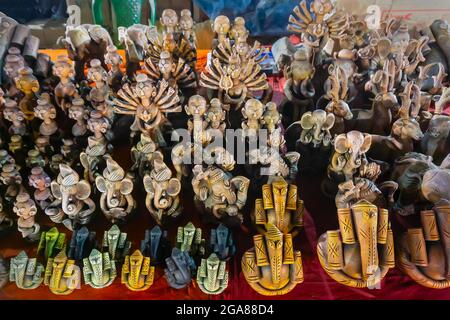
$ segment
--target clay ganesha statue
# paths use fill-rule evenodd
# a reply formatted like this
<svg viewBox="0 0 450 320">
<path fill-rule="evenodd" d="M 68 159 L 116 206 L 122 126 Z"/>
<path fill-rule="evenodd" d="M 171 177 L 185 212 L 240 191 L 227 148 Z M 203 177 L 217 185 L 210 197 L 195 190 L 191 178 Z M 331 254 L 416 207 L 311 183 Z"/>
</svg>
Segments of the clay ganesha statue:
<svg viewBox="0 0 450 320">
<path fill-rule="evenodd" d="M 180 202 L 179 194 L 181 190 L 181 184 L 180 180 L 176 178 L 172 178 L 172 172 L 167 166 L 161 158 L 158 158 L 153 161 L 153 169 L 150 173 L 145 175 L 143 180 L 145 189 L 147 193 L 146 200 L 146 206 L 152 216 L 158 224 L 162 225 L 167 219 L 178 217 L 181 213 L 182 208 Z"/>
<path fill-rule="evenodd" d="M 349 208 L 338 209 L 338 215 L 340 230 L 327 231 L 319 238 L 317 249 L 320 263 L 329 276 L 338 282 L 345 285 L 358 288 L 368 287 L 372 288 L 377 287 L 390 268 L 395 267 L 393 235 L 388 218 L 388 210 L 379 208 L 365 200 L 361 200 Z"/>
<path fill-rule="evenodd" d="M 203 171 L 200 165 L 194 166 L 194 176 L 192 184 L 197 200 L 202 201 L 206 209 L 212 213 L 216 219 L 222 220 L 225 224 L 228 217 L 235 218 L 239 224 L 243 222 L 243 217 L 240 211 L 246 203 L 248 190 L 250 182 L 248 178 L 241 176 L 233 177 L 228 173 L 219 168 L 211 167 Z"/>
<path fill-rule="evenodd" d="M 124 170 L 111 158 L 107 158 L 107 165 L 102 175 L 97 176 L 95 182 L 97 189 L 101 192 L 100 203 L 101 209 L 107 218 L 113 223 L 125 220 L 135 208 L 136 204 L 131 194 L 133 187 L 133 182 L 130 176 L 125 174 Z"/>
<path fill-rule="evenodd" d="M 245 252 L 242 258 L 242 268 L 245 278 L 249 284 L 254 290 L 263 295 L 270 296 L 287 294 L 299 283 L 303 282 L 303 271 L 301 255 L 300 251 L 293 250 L 292 234 L 284 234 L 274 225 L 269 222 L 266 226 L 267 231 L 264 235 L 254 235 L 254 248 Z"/>
<path fill-rule="evenodd" d="M 436 206 L 431 210 L 426 210 L 421 212 L 421 228 L 410 228 L 400 239 L 397 249 L 397 262 L 400 269 L 418 283 L 429 288 L 441 289 L 450 287 L 449 270 L 450 227 L 449 223 L 450 205 L 443 205 L 441 206 Z"/>
<path fill-rule="evenodd" d="M 95 209 L 95 204 L 90 197 L 91 191 L 91 185 L 85 180 L 80 180 L 78 174 L 68 166 L 64 164 L 59 164 L 60 172 L 56 180 L 52 181 L 51 186 L 52 193 L 56 200 L 45 209 L 45 213 L 49 216 L 52 221 L 56 223 L 62 223 L 71 230 L 73 230 L 75 224 L 79 224 L 83 225 L 88 224 Z"/>
</svg>

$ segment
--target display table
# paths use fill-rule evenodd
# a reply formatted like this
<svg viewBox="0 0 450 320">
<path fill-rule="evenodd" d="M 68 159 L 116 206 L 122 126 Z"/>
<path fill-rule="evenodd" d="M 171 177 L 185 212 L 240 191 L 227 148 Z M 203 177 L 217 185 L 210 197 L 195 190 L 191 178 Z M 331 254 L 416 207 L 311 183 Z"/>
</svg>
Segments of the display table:
<svg viewBox="0 0 450 320">
<path fill-rule="evenodd" d="M 251 194 L 244 209 L 245 215 L 244 225 L 233 232 L 237 247 L 237 254 L 227 263 L 230 275 L 228 288 L 218 296 L 207 295 L 201 292 L 193 280 L 188 288 L 176 290 L 167 285 L 162 267 L 156 267 L 154 284 L 146 292 L 132 292 L 120 283 L 120 264 L 117 277 L 112 285 L 103 289 L 95 289 L 83 284 L 80 289 L 67 296 L 58 296 L 51 293 L 43 284 L 35 290 L 22 290 L 17 288 L 14 283 L 7 284 L 0 292 L 0 299 L 172 299 L 315 299 L 450 299 L 450 289 L 436 290 L 425 288 L 415 283 L 396 268 L 390 270 L 378 289 L 354 289 L 340 284 L 331 279 L 321 267 L 316 254 L 316 241 L 320 235 L 328 230 L 339 229 L 334 201 L 323 197 L 319 186 L 324 176 L 306 176 L 299 167 L 299 175 L 297 181 L 300 196 L 305 202 L 304 228 L 294 240 L 294 248 L 302 252 L 304 275 L 304 282 L 286 295 L 274 297 L 265 297 L 252 290 L 245 280 L 241 270 L 241 257 L 246 250 L 253 246 L 252 237 L 256 232 L 249 220 L 249 213 L 258 194 Z M 153 227 L 155 223 L 144 205 L 145 190 L 136 187 L 132 194 L 138 201 L 138 212 L 120 229 L 128 233 L 128 237 L 132 242 L 132 251 L 139 248 L 145 230 Z M 193 193 L 189 185 L 183 185 L 182 194 L 183 211 L 182 218 L 174 225 L 167 229 L 171 243 L 175 242 L 177 226 L 182 226 L 191 221 L 203 230 L 203 237 L 208 240 L 212 225 L 203 224 L 200 217 L 193 204 Z M 24 249 L 30 257 L 36 255 L 37 244 L 28 244 L 15 230 L 8 236 L 0 240 L 0 251 L 7 260 L 16 255 Z M 112 226 L 97 207 L 96 216 L 88 227 L 96 232 L 98 241 L 101 242 L 103 232 Z M 129 146 L 115 146 L 113 157 L 125 170 L 129 169 L 131 165 Z M 274 99 L 278 103 L 282 98 L 282 84 L 274 79 L 270 79 L 275 92 Z M 54 225 L 41 211 L 36 219 L 44 230 Z M 197 68 L 201 70 L 205 64 L 207 51 L 199 51 L 199 60 Z M 64 53 L 64 50 L 43 50 L 53 58 Z M 397 222 L 393 221 L 394 235 L 398 235 L 403 231 Z M 58 229 L 70 239 L 72 233 L 59 224 Z M 92 196 L 98 204 L 99 194 Z"/>
</svg>

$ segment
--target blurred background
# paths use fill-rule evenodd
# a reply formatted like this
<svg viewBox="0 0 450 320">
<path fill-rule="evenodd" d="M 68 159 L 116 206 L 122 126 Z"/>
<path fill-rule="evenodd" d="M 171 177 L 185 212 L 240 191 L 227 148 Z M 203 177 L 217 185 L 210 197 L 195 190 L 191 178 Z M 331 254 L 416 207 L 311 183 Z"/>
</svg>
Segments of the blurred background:
<svg viewBox="0 0 450 320">
<path fill-rule="evenodd" d="M 161 13 L 164 9 L 171 8 L 179 13 L 183 9 L 190 9 L 196 22 L 197 44 L 198 49 L 208 49 L 213 35 L 211 28 L 211 22 L 217 15 L 224 14 L 232 18 L 239 16 L 245 17 L 248 28 L 253 36 L 263 43 L 270 43 L 275 39 L 286 35 L 286 27 L 289 15 L 300 0 L 0 0 L 0 11 L 15 19 L 20 23 L 29 25 L 33 35 L 39 36 L 41 48 L 55 48 L 57 40 L 64 32 L 66 23 L 76 24 L 91 23 L 101 24 L 113 34 L 118 26 L 128 26 L 136 23 L 157 24 Z M 379 6 L 384 14 L 390 14 L 402 18 L 409 23 L 420 28 L 427 26 L 435 19 L 442 18 L 449 20 L 450 16 L 450 0 L 336 0 L 337 5 L 352 13 L 359 14 L 365 14 L 368 5 L 374 4 Z M 307 0 L 308 4 L 313 0 Z"/>
</svg>

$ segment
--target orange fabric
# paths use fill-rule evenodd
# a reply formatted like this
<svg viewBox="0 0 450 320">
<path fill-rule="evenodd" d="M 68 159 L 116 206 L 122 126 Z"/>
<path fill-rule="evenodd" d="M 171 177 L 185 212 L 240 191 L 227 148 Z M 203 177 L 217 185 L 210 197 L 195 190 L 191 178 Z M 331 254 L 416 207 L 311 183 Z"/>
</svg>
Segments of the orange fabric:
<svg viewBox="0 0 450 320">
<path fill-rule="evenodd" d="M 207 61 L 207 55 L 210 50 L 197 50 L 197 57 L 196 70 L 199 71 L 203 71 Z M 59 55 L 67 55 L 67 50 L 65 49 L 43 49 L 39 52 L 49 55 L 52 61 L 55 61 Z M 118 53 L 122 56 L 124 63 L 121 67 L 125 70 L 125 50 L 118 50 Z"/>
</svg>

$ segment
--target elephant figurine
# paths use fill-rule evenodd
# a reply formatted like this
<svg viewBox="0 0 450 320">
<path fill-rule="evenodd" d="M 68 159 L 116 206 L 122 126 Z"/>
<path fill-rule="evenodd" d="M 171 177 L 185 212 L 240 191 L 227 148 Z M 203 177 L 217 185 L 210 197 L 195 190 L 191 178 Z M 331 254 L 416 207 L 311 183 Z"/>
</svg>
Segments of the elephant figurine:
<svg viewBox="0 0 450 320">
<path fill-rule="evenodd" d="M 172 250 L 171 256 L 165 259 L 166 265 L 168 266 L 164 270 L 165 277 L 170 287 L 176 289 L 180 289 L 184 288 L 190 284 L 192 277 L 196 270 L 196 266 L 194 261 L 192 257 L 190 257 L 188 253 L 179 249 L 175 247 Z"/>
<path fill-rule="evenodd" d="M 121 232 L 117 225 L 113 225 L 110 229 L 104 232 L 103 240 L 102 244 L 103 250 L 109 252 L 111 259 L 117 261 L 122 261 L 128 254 L 130 250 L 131 246 L 131 242 L 127 240 L 127 233 Z"/>
<path fill-rule="evenodd" d="M 450 213 L 450 205 L 435 206 L 432 210 L 425 210 L 420 212 L 421 220 L 421 227 L 408 229 L 401 237 L 397 246 L 397 265 L 401 270 L 419 284 L 428 288 L 439 289 L 449 288 L 450 286 L 448 263 L 449 259 L 450 233 L 449 217 Z"/>
<path fill-rule="evenodd" d="M 123 266 L 122 265 L 121 281 L 129 290 L 136 291 L 143 291 L 148 289 L 153 284 L 154 278 L 154 268 L 151 264 L 150 257 L 144 257 L 140 251 L 136 250 L 131 256 L 127 255 L 125 258 Z"/>
<path fill-rule="evenodd" d="M 303 270 L 301 252 L 293 249 L 292 236 L 290 233 L 284 234 L 274 225 L 269 222 L 265 227 L 267 231 L 264 235 L 257 234 L 253 237 L 254 247 L 244 253 L 241 263 L 244 276 L 250 287 L 257 292 L 265 296 L 273 296 L 286 294 L 293 290 L 296 285 L 303 282 Z"/>
<path fill-rule="evenodd" d="M 107 287 L 112 284 L 117 275 L 115 261 L 111 259 L 108 252 L 102 253 L 96 249 L 93 249 L 88 257 L 83 259 L 83 272 L 85 283 L 89 285 L 94 288 L 98 289 Z"/>
<path fill-rule="evenodd" d="M 338 185 L 338 192 L 335 198 L 335 204 L 338 209 L 351 207 L 354 204 L 363 199 L 375 205 L 380 208 L 391 209 L 394 204 L 394 194 L 398 187 L 397 183 L 393 181 L 386 181 L 378 185 L 375 182 L 365 178 L 356 177 L 351 180 L 346 181 Z"/>
<path fill-rule="evenodd" d="M 86 226 L 84 226 L 77 230 L 74 230 L 69 244 L 68 257 L 80 263 L 84 258 L 88 257 L 91 252 L 96 246 L 97 243 L 96 238 L 96 232 L 88 230 Z"/>
<path fill-rule="evenodd" d="M 245 205 L 247 198 L 247 192 L 250 184 L 250 180 L 243 176 L 232 177 L 230 173 L 226 172 L 219 168 L 215 167 L 210 167 L 204 171 L 200 165 L 196 165 L 193 170 L 194 176 L 192 180 L 192 184 L 197 203 L 203 203 L 202 207 L 212 214 L 214 218 L 226 224 L 233 225 L 240 225 L 243 221 L 243 215 L 239 212 Z"/>
<path fill-rule="evenodd" d="M 436 164 L 440 164 L 443 160 L 450 152 L 450 116 L 446 115 L 434 115 L 431 119 L 422 140 L 420 141 L 421 147 L 422 152 L 427 155 L 431 156 Z"/>
<path fill-rule="evenodd" d="M 202 230 L 194 226 L 192 222 L 189 222 L 186 226 L 182 227 L 178 227 L 177 232 L 177 247 L 183 252 L 188 252 L 191 257 L 203 256 L 205 252 L 205 239 L 202 238 Z"/>
<path fill-rule="evenodd" d="M 301 120 L 293 123 L 285 130 L 287 150 L 296 150 L 301 156 L 297 167 L 302 168 L 302 172 L 319 172 L 326 168 L 329 159 L 331 155 L 332 136 L 330 130 L 333 126 L 335 121 L 335 117 L 333 113 L 328 113 L 320 108 L 312 112 L 308 111 L 302 115 Z"/>
<path fill-rule="evenodd" d="M 43 278 L 44 266 L 40 263 L 38 263 L 36 258 L 28 258 L 27 254 L 23 250 L 15 257 L 11 258 L 10 266 L 9 277 L 10 282 L 14 282 L 18 288 L 28 290 L 38 288 L 42 282 Z"/>
<path fill-rule="evenodd" d="M 52 227 L 50 230 L 41 233 L 41 236 L 39 244 L 37 253 L 38 255 L 43 254 L 45 261 L 56 256 L 61 250 L 65 250 L 66 244 L 66 236 L 64 233 L 60 233 L 56 227 Z"/>
<path fill-rule="evenodd" d="M 219 260 L 218 256 L 214 252 L 206 259 L 202 259 L 199 267 L 197 271 L 197 283 L 201 291 L 207 294 L 217 295 L 223 292 L 227 288 L 228 284 L 228 272 L 226 269 L 226 262 Z"/>
<path fill-rule="evenodd" d="M 153 265 L 158 265 L 164 262 L 164 261 L 170 254 L 170 243 L 167 237 L 167 231 L 164 231 L 157 225 L 151 229 L 145 230 L 145 238 L 141 242 L 141 251 L 145 256 L 149 256 Z"/>
<path fill-rule="evenodd" d="M 257 198 L 255 201 L 255 206 L 252 212 L 251 217 L 261 235 L 266 232 L 265 227 L 269 222 L 274 225 L 284 234 L 291 233 L 293 237 L 297 233 L 299 228 L 303 226 L 303 217 L 304 205 L 303 201 L 299 198 L 296 184 L 289 184 L 281 177 L 275 176 L 270 183 L 262 186 L 262 198 Z"/>
<path fill-rule="evenodd" d="M 448 189 L 448 185 L 450 177 L 450 154 L 445 158 L 439 167 L 434 164 L 431 157 L 418 153 L 408 153 L 404 156 L 396 160 L 391 175 L 391 179 L 397 181 L 399 192 L 394 208 L 395 212 L 403 216 L 411 215 L 422 210 L 426 210 L 430 208 L 430 204 L 442 204 L 450 201 Z"/>
<path fill-rule="evenodd" d="M 235 254 L 236 250 L 235 242 L 234 241 L 232 231 L 223 224 L 219 224 L 219 226 L 215 229 L 211 229 L 210 240 L 210 245 L 212 252 L 218 256 L 220 260 L 227 260 L 231 258 Z"/>
<path fill-rule="evenodd" d="M 53 258 L 48 259 L 45 271 L 44 283 L 47 287 L 48 285 L 51 292 L 57 295 L 67 295 L 71 293 L 76 289 L 78 289 L 81 283 L 81 271 L 79 267 L 75 264 L 75 260 L 68 259 L 64 249 Z"/>
<path fill-rule="evenodd" d="M 106 167 L 102 175 L 98 175 L 95 180 L 95 185 L 101 194 L 100 199 L 100 207 L 108 220 L 110 220 L 112 224 L 125 221 L 136 207 L 136 203 L 131 194 L 133 187 L 133 181 L 130 174 L 125 174 L 125 171 L 120 167 L 116 161 L 115 162 L 110 156 L 106 161 Z"/>
<path fill-rule="evenodd" d="M 393 232 L 390 227 L 387 209 L 380 209 L 366 200 L 361 200 L 347 208 L 338 209 L 339 230 L 328 231 L 320 236 L 317 246 L 317 252 L 321 266 L 332 279 L 344 285 L 357 288 L 376 288 L 387 273 L 395 265 Z"/>
<path fill-rule="evenodd" d="M 177 178 L 172 178 L 172 172 L 164 162 L 162 158 L 156 158 L 153 162 L 153 167 L 152 171 L 144 176 L 143 181 L 144 187 L 147 194 L 145 201 L 146 206 L 150 213 L 157 223 L 159 225 L 164 225 L 168 223 L 168 221 L 175 219 L 181 215 L 182 211 L 179 194 L 181 190 L 181 181 Z"/>
<path fill-rule="evenodd" d="M 60 172 L 56 180 L 51 181 L 51 187 L 52 193 L 56 200 L 45 209 L 45 213 L 49 216 L 52 221 L 56 223 L 63 223 L 69 230 L 73 230 L 77 224 L 85 225 L 89 223 L 95 210 L 95 204 L 90 197 L 91 189 L 90 183 L 85 180 L 80 180 L 78 174 L 71 168 L 65 164 L 60 164 L 59 166 Z"/>
<path fill-rule="evenodd" d="M 338 190 L 337 186 L 341 183 L 349 180 L 363 168 L 369 165 L 366 154 L 370 147 L 372 139 L 371 135 L 357 131 L 350 131 L 350 132 L 339 135 L 335 137 L 334 146 L 334 151 L 327 169 L 327 174 L 328 178 L 323 181 L 322 188 L 324 194 L 332 198 L 334 198 Z"/>
<path fill-rule="evenodd" d="M 106 69 L 107 67 L 104 61 L 104 57 L 107 51 L 107 47 L 114 44 L 107 30 L 98 25 L 87 24 L 83 24 L 78 26 L 70 26 L 66 27 L 65 37 L 61 40 L 66 48 L 70 59 L 75 62 L 75 80 L 79 82 L 85 79 L 84 68 L 89 64 L 91 60 L 96 59 L 100 60 L 102 67 Z"/>
</svg>

